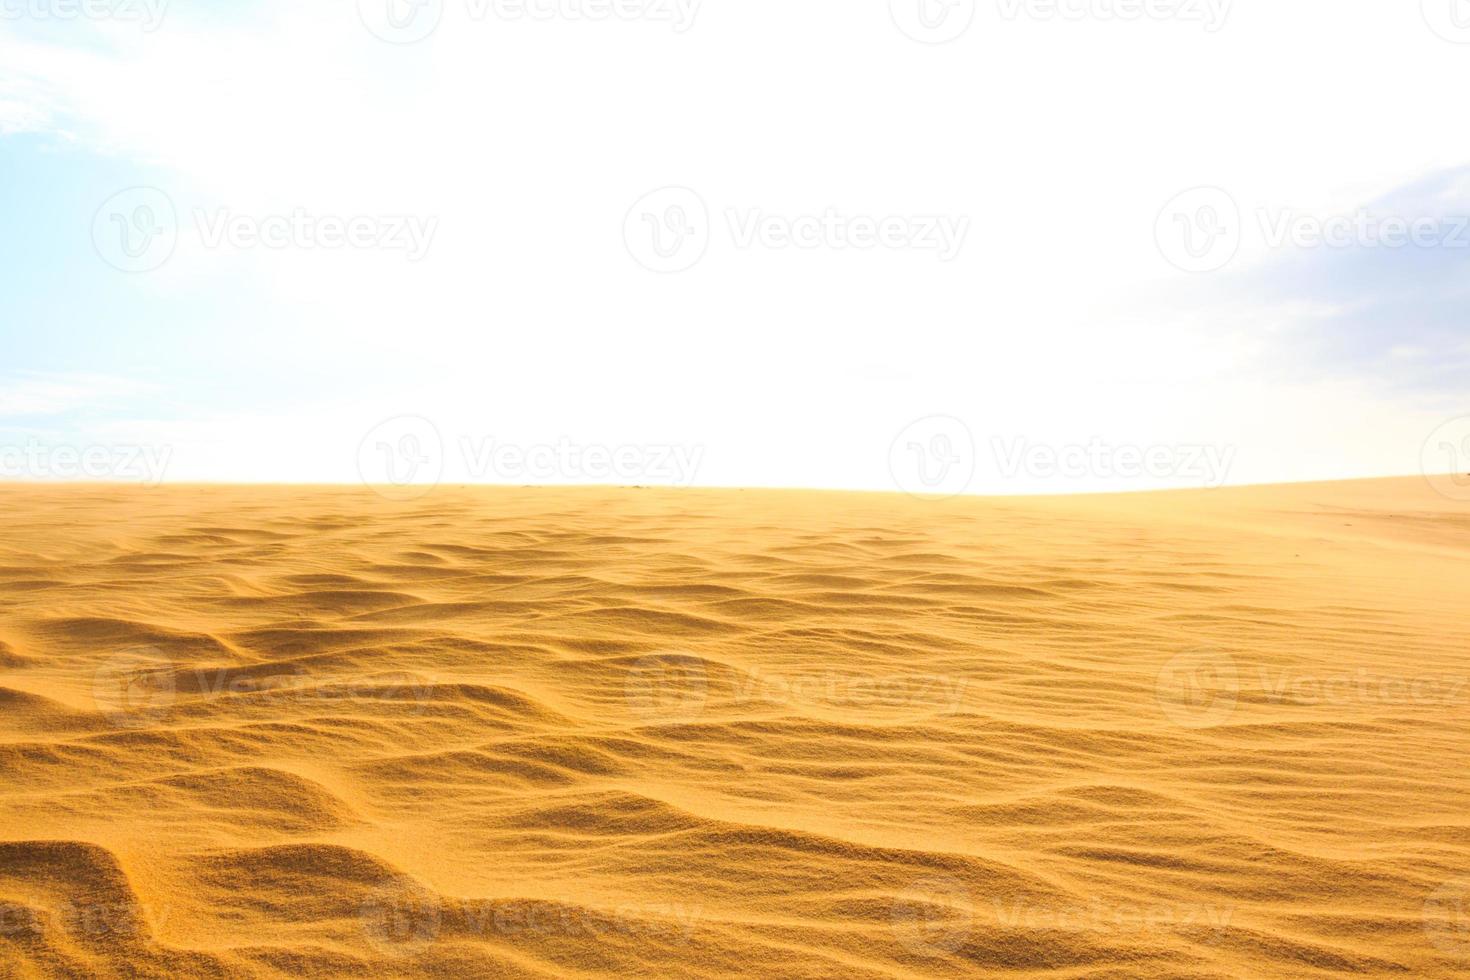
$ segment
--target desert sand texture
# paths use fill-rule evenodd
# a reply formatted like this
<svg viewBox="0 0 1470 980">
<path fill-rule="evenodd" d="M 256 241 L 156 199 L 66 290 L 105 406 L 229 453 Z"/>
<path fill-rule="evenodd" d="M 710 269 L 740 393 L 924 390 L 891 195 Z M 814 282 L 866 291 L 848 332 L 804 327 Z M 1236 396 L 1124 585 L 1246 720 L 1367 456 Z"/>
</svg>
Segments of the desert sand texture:
<svg viewBox="0 0 1470 980">
<path fill-rule="evenodd" d="M 0 976 L 11 977 L 1186 977 L 1467 976 L 1470 962 L 1470 504 L 1408 479 L 1115 496 L 928 500 L 899 495 L 727 490 L 440 488 L 406 501 L 367 488 L 0 486 Z"/>
</svg>

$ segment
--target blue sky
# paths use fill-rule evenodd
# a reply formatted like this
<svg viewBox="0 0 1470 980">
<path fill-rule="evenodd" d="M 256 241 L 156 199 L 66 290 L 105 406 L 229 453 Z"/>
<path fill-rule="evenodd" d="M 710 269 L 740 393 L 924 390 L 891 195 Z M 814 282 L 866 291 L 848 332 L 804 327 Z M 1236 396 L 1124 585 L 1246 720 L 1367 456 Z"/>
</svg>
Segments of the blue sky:
<svg viewBox="0 0 1470 980">
<path fill-rule="evenodd" d="M 882 11 L 793 10 L 776 2 L 700 7 L 690 29 L 674 31 L 651 0 L 645 18 L 594 23 L 563 14 L 525 22 L 447 2 L 436 30 L 415 44 L 387 44 L 373 33 L 376 0 L 310 6 L 263 2 L 246 19 L 210 5 L 164 6 L 154 31 L 126 19 L 0 18 L 0 341 L 0 444 L 168 446 L 170 480 L 353 481 L 363 478 L 362 448 L 389 422 L 394 446 L 423 418 L 439 443 L 438 478 L 524 483 L 524 474 L 466 466 L 464 445 L 699 447 L 703 484 L 905 488 L 891 454 L 916 424 L 933 446 L 934 418 L 958 420 L 975 492 L 1055 492 L 1199 484 L 1199 473 L 1120 479 L 1116 473 L 999 473 L 994 445 L 1230 448 L 1230 483 L 1414 473 L 1431 432 L 1470 411 L 1467 247 L 1273 246 L 1265 238 L 1272 215 L 1319 223 L 1359 212 L 1452 224 L 1470 211 L 1470 139 L 1457 131 L 1468 49 L 1435 34 L 1418 14 L 1355 1 L 1321 13 L 1235 7 L 1217 32 L 1188 23 L 1002 18 L 981 3 L 973 27 L 945 45 L 915 43 Z M 1216 188 L 1235 210 L 1233 255 L 1205 273 L 1179 268 L 1157 230 L 1183 191 Z M 157 266 L 122 272 L 93 234 L 139 214 L 135 187 L 168 201 L 177 245 Z M 664 271 L 632 234 L 671 219 L 703 236 L 687 267 Z M 925 247 L 931 222 L 963 222 L 966 234 L 953 258 Z M 1372 50 L 1374 70 L 1325 69 L 1327 50 Z M 893 247 L 865 244 L 860 229 L 895 220 Z M 321 245 L 353 221 L 365 222 L 354 245 Z M 562 466 L 546 482 L 587 480 Z"/>
<path fill-rule="evenodd" d="M 1464 410 L 1470 367 L 1470 165 L 1433 173 L 1402 187 L 1393 188 L 1363 206 L 1375 214 L 1442 217 L 1448 242 L 1433 247 L 1316 249 L 1285 253 L 1230 288 L 1277 302 L 1310 302 L 1334 307 L 1333 314 L 1304 323 L 1292 352 L 1304 369 L 1325 372 L 1358 372 L 1377 377 L 1404 397 Z"/>
</svg>

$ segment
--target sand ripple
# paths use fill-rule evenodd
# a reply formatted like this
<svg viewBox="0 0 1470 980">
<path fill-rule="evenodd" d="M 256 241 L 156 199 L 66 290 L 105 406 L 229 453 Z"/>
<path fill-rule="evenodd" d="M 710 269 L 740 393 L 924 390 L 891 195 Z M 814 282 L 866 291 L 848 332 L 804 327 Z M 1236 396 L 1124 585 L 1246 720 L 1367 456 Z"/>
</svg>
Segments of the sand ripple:
<svg viewBox="0 0 1470 980">
<path fill-rule="evenodd" d="M 1470 974 L 1470 509 L 1408 480 L 1133 497 L 933 502 L 877 495 L 712 491 L 445 489 L 408 504 L 361 490 L 246 488 L 0 488 L 7 534 L 0 544 L 0 977 L 180 977 L 409 976 L 1192 977 Z"/>
</svg>

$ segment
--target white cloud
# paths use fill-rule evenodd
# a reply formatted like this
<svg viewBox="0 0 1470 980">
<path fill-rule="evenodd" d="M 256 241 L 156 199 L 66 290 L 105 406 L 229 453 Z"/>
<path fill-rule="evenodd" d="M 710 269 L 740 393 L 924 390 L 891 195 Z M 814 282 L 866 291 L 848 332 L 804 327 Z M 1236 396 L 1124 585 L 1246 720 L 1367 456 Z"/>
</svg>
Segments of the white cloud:
<svg viewBox="0 0 1470 980">
<path fill-rule="evenodd" d="M 29 373 L 0 379 L 0 419 L 15 417 L 56 415 L 87 408 L 110 408 L 123 398 L 147 391 L 149 386 L 130 379 L 98 374 L 49 374 Z"/>
<path fill-rule="evenodd" d="M 1145 298 L 1198 283 L 1164 263 L 1152 237 L 1159 208 L 1180 190 L 1206 183 L 1227 186 L 1247 210 L 1269 203 L 1318 211 L 1358 203 L 1465 153 L 1457 130 L 1464 53 L 1431 34 L 1410 4 L 1238 5 L 1214 35 L 1185 24 L 1004 21 L 983 12 L 968 34 L 942 47 L 919 46 L 893 27 L 885 4 L 803 6 L 772 0 L 707 6 L 684 35 L 652 23 L 474 20 L 454 1 L 435 35 L 416 46 L 382 44 L 361 25 L 354 5 L 275 2 L 232 24 L 176 8 L 156 32 L 96 24 L 97 43 L 68 47 L 0 32 L 0 127 L 51 127 L 143 165 L 174 198 L 183 226 L 175 256 L 144 285 L 264 297 L 273 313 L 261 325 L 302 363 L 363 365 L 363 374 L 296 400 L 362 401 L 361 415 L 319 430 L 333 441 L 393 413 L 439 411 L 446 426 L 540 441 L 560 431 L 655 442 L 692 432 L 710 444 L 710 482 L 881 486 L 886 439 L 912 419 L 946 411 L 983 431 L 1029 429 L 1057 440 L 1185 438 L 1191 430 L 1264 447 L 1255 475 L 1303 475 L 1293 459 L 1328 468 L 1333 456 L 1300 451 L 1301 440 L 1335 446 L 1334 436 L 1253 424 L 1315 406 L 1313 426 L 1356 415 L 1356 386 L 1259 384 L 1280 334 L 1305 312 L 1281 303 L 1257 318 L 1239 306 L 1166 308 Z M 948 265 L 924 255 L 736 248 L 723 225 L 726 208 L 815 215 L 832 206 L 866 215 L 954 213 L 974 222 L 964 252 Z M 440 228 L 422 263 L 384 252 L 208 249 L 190 222 L 197 208 L 252 214 L 434 215 Z M 714 235 L 703 261 L 680 275 L 658 276 L 632 262 L 621 237 L 625 214 L 644 193 L 671 184 L 694 187 L 709 205 Z M 218 443 L 200 473 L 349 473 Z M 214 430 L 258 448 L 274 414 L 264 406 Z M 1323 70 L 1322 51 L 1370 52 L 1374 70 Z M 1401 405 L 1378 403 L 1393 433 L 1422 421 Z M 1264 259 L 1248 242 L 1241 266 Z"/>
</svg>

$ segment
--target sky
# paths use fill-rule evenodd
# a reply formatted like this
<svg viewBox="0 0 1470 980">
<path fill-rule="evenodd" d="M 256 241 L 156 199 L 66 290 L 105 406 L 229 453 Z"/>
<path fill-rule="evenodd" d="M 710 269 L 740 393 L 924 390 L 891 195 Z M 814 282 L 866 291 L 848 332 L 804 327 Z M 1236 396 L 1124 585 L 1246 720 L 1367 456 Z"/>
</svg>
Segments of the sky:
<svg viewBox="0 0 1470 980">
<path fill-rule="evenodd" d="M 436 483 L 588 483 L 814 487 L 930 493 L 1056 493 L 1365 477 L 1470 468 L 1470 133 L 1462 124 L 1470 63 L 1470 4 L 1463 0 L 989 0 L 741 0 L 341 0 L 236 4 L 155 0 L 0 0 L 0 479 L 368 483 L 408 498 Z"/>
</svg>

